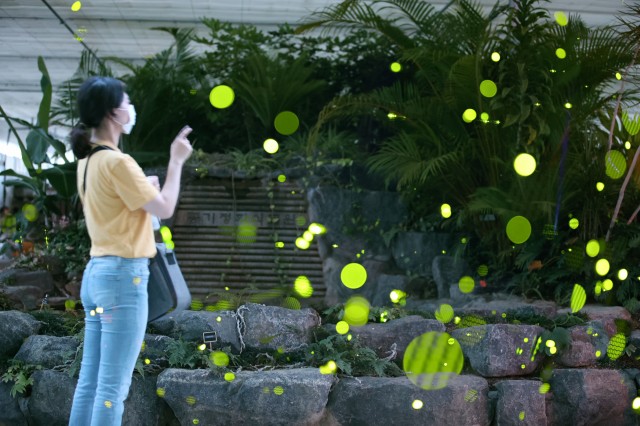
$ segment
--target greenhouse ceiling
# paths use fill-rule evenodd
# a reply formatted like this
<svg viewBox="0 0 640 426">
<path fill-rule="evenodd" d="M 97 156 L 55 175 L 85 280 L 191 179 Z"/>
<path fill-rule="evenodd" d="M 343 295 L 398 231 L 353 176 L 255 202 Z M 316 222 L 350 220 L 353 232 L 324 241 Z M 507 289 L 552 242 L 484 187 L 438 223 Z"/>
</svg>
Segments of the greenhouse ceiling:
<svg viewBox="0 0 640 426">
<path fill-rule="evenodd" d="M 172 40 L 168 34 L 151 29 L 155 27 L 186 27 L 204 31 L 204 27 L 200 22 L 203 17 L 210 17 L 229 22 L 252 24 L 268 31 L 283 23 L 296 24 L 316 10 L 338 2 L 331 0 L 240 0 L 233 1 L 211 0 L 82 0 L 80 10 L 71 10 L 75 0 L 0 0 L 0 94 L 0 104 L 9 115 L 31 120 L 35 117 L 41 95 L 39 86 L 40 76 L 37 65 L 37 56 L 44 57 L 55 88 L 72 75 L 77 67 L 81 52 L 86 46 L 101 56 L 115 56 L 130 60 L 139 61 L 168 47 Z M 614 24 L 618 22 L 616 16 L 626 7 L 623 0 L 552 0 L 545 6 L 551 11 L 559 10 L 571 14 L 579 14 L 588 25 Z M 3 120 L 0 124 L 0 141 L 7 141 L 8 129 Z M 451 2 L 446 0 L 430 1 L 437 9 Z M 482 0 L 478 2 L 489 7 L 495 5 L 495 0 Z"/>
</svg>

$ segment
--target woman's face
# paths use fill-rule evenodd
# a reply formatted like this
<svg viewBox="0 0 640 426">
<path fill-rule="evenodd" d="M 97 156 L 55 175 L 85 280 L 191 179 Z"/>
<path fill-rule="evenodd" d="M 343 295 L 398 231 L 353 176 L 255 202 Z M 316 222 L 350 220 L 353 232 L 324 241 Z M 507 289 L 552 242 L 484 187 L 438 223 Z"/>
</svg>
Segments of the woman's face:
<svg viewBox="0 0 640 426">
<path fill-rule="evenodd" d="M 124 96 L 122 102 L 119 107 L 114 110 L 115 120 L 120 123 L 124 124 L 128 123 L 130 119 L 128 109 L 130 104 L 130 100 L 128 94 L 124 92 Z"/>
</svg>

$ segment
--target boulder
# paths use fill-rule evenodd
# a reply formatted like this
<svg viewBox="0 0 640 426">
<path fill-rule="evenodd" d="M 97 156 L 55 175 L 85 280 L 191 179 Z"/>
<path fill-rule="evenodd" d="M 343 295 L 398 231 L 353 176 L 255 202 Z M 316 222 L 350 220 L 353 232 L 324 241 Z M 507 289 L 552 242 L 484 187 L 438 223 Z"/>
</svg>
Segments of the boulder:
<svg viewBox="0 0 640 426">
<path fill-rule="evenodd" d="M 11 396 L 11 389 L 13 384 L 10 382 L 4 382 L 0 381 L 0 426 L 27 426 L 27 421 L 20 408 L 18 397 Z"/>
<path fill-rule="evenodd" d="M 288 424 L 303 425 L 317 425 L 323 416 L 330 389 L 335 380 L 334 375 L 322 375 L 317 368 L 301 368 L 264 371 L 243 371 L 235 373 L 233 380 L 227 381 L 210 370 L 195 370 L 167 369 L 158 376 L 158 387 L 161 394 L 183 425 L 200 424 L 230 425 L 251 424 L 264 426 Z"/>
<path fill-rule="evenodd" d="M 33 385 L 31 395 L 28 399 L 27 406 L 27 414 L 29 425 L 42 426 L 67 426 L 69 419 L 77 380 L 70 377 L 67 373 L 50 370 L 41 370 L 33 373 Z"/>
<path fill-rule="evenodd" d="M 152 329 L 158 333 L 177 339 L 202 343 L 203 341 L 203 333 L 208 332 L 216 332 L 217 341 L 211 347 L 219 347 L 230 346 L 233 351 L 237 352 L 241 352 L 241 343 L 238 334 L 238 323 L 236 313 L 232 311 L 194 311 L 188 310 L 180 312 L 178 315 L 155 321 L 150 324 Z"/>
<path fill-rule="evenodd" d="M 392 244 L 392 255 L 396 265 L 404 271 L 409 273 L 421 275 L 428 277 L 432 277 L 432 265 L 434 258 L 443 254 L 443 250 L 447 250 L 451 240 L 451 234 L 431 232 L 427 233 L 415 232 L 400 232 L 396 236 Z"/>
<path fill-rule="evenodd" d="M 597 361 L 606 357 L 609 338 L 605 332 L 603 323 L 600 321 L 590 321 L 583 325 L 572 326 L 568 330 L 571 337 L 571 342 L 569 347 L 562 352 L 558 358 L 558 362 L 561 366 L 570 367 L 583 367 L 595 365 Z"/>
<path fill-rule="evenodd" d="M 456 308 L 457 315 L 476 315 L 482 317 L 493 317 L 501 321 L 510 321 L 511 317 L 542 316 L 552 318 L 556 316 L 557 308 L 556 303 L 549 301 L 529 301 L 516 297 L 509 297 L 503 300 L 499 299 L 494 295 L 492 300 L 481 297 L 476 297 L 471 301 L 464 304 Z"/>
<path fill-rule="evenodd" d="M 370 300 L 372 306 L 380 307 L 383 306 L 393 306 L 389 295 L 392 290 L 400 290 L 406 292 L 409 279 L 406 275 L 395 275 L 381 274 L 377 277 L 377 281 L 375 285 L 375 292 L 373 296 Z"/>
<path fill-rule="evenodd" d="M 32 365 L 39 365 L 47 369 L 62 365 L 66 362 L 74 359 L 80 342 L 74 337 L 60 337 L 44 335 L 32 335 L 27 338 L 17 353 L 14 358 Z"/>
<path fill-rule="evenodd" d="M 610 337 L 618 333 L 623 333 L 627 334 L 628 324 L 633 320 L 628 310 L 620 306 L 608 306 L 589 304 L 583 307 L 580 311 L 580 313 L 585 314 L 589 320 L 598 320 L 603 323 L 606 334 Z M 564 308 L 558 311 L 558 314 L 570 313 L 570 308 Z"/>
<path fill-rule="evenodd" d="M 473 369 L 484 377 L 520 376 L 530 374 L 535 371 L 543 357 L 543 353 L 540 349 L 534 354 L 537 339 L 544 330 L 543 328 L 535 325 L 488 324 L 454 330 L 451 334 L 461 345 L 465 358 L 468 358 Z"/>
<path fill-rule="evenodd" d="M 0 356 L 11 357 L 17 353 L 26 338 L 37 333 L 42 324 L 36 320 L 31 315 L 17 311 L 0 311 Z"/>
<path fill-rule="evenodd" d="M 402 365 L 402 361 L 406 348 L 413 339 L 425 333 L 433 331 L 440 332 L 445 332 L 445 325 L 436 320 L 426 319 L 417 315 L 413 315 L 382 323 L 372 323 L 359 327 L 353 327 L 350 332 L 358 341 L 363 346 L 371 348 L 381 358 L 392 356 L 396 360 Z"/>
<path fill-rule="evenodd" d="M 12 301 L 14 306 L 24 310 L 34 310 L 40 307 L 43 301 L 45 294 L 40 287 L 34 286 L 10 286 L 2 289 L 3 293 Z"/>
<path fill-rule="evenodd" d="M 15 273 L 13 283 L 9 283 L 8 286 L 30 286 L 37 287 L 42 291 L 43 295 L 52 292 L 54 289 L 54 281 L 50 272 L 45 270 L 40 270 L 38 271 L 18 271 Z"/>
<path fill-rule="evenodd" d="M 627 375 L 618 370 L 596 369 L 554 369 L 550 382 L 551 387 L 550 416 L 551 424 L 583 426 L 602 425 L 612 425 L 629 426 L 637 424 L 637 418 L 632 409 L 632 402 L 636 395 L 635 384 Z"/>
<path fill-rule="evenodd" d="M 248 303 L 238 308 L 237 312 L 242 324 L 242 342 L 249 348 L 259 350 L 280 350 L 287 352 L 298 350 L 311 342 L 312 334 L 312 329 L 319 326 L 321 321 L 317 312 L 309 308 L 294 310 L 281 307 L 261 305 L 261 304 Z"/>
<path fill-rule="evenodd" d="M 436 281 L 438 298 L 448 298 L 453 296 L 450 292 L 450 287 L 453 286 L 456 288 L 460 279 L 468 273 L 468 264 L 462 259 L 449 256 L 437 255 L 432 262 L 432 273 L 435 283 Z"/>
<path fill-rule="evenodd" d="M 376 426 L 399 425 L 470 425 L 487 426 L 491 423 L 487 381 L 480 377 L 468 375 L 453 375 L 445 388 L 434 390 L 424 390 L 410 382 L 406 377 L 389 378 L 385 377 L 375 377 L 341 378 L 332 390 L 327 407 L 327 416 L 323 425 L 359 425 Z"/>
<path fill-rule="evenodd" d="M 541 426 L 549 425 L 546 413 L 546 394 L 541 394 L 539 390 L 542 383 L 540 381 L 528 380 L 505 380 L 495 384 L 498 395 L 495 412 L 495 422 L 496 426 L 518 426 L 522 425 Z"/>
</svg>

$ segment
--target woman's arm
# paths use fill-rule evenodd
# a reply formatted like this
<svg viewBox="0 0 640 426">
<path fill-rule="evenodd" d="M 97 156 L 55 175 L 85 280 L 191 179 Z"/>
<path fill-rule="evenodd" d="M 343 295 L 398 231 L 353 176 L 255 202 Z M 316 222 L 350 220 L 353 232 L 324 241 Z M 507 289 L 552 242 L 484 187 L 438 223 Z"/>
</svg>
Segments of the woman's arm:
<svg viewBox="0 0 640 426">
<path fill-rule="evenodd" d="M 174 140 L 170 149 L 170 157 L 167 174 L 163 188 L 155 198 L 142 207 L 144 210 L 162 219 L 170 218 L 173 214 L 177 203 L 179 193 L 182 168 L 185 162 L 192 153 L 192 148 L 187 136 L 193 131 L 189 126 L 185 126 L 179 133 Z"/>
</svg>

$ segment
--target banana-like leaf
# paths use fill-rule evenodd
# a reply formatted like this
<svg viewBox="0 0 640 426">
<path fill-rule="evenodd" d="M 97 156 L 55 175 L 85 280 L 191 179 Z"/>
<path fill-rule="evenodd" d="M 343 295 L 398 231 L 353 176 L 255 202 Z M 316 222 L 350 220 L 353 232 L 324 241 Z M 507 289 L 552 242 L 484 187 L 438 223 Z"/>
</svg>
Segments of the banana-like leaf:
<svg viewBox="0 0 640 426">
<path fill-rule="evenodd" d="M 42 75 L 40 84 L 43 95 L 38 112 L 38 126 L 48 133 L 50 110 L 51 110 L 52 92 L 52 86 L 48 71 L 45 64 L 43 57 L 39 55 L 38 60 L 38 67 Z M 39 162 L 34 160 L 34 162 L 39 163 Z"/>
<path fill-rule="evenodd" d="M 49 138 L 43 129 L 37 128 L 30 131 L 26 138 L 27 152 L 32 162 L 36 164 L 40 164 L 44 162 L 50 162 L 47 153 L 49 145 Z"/>
</svg>

